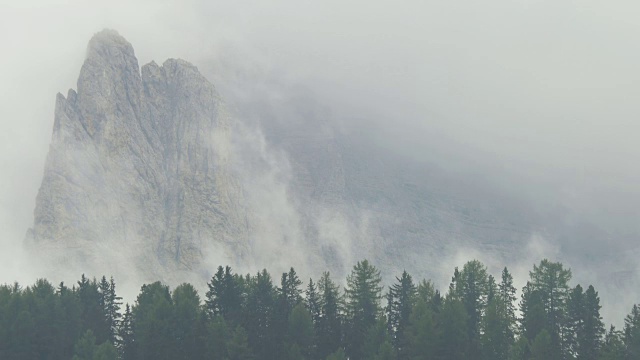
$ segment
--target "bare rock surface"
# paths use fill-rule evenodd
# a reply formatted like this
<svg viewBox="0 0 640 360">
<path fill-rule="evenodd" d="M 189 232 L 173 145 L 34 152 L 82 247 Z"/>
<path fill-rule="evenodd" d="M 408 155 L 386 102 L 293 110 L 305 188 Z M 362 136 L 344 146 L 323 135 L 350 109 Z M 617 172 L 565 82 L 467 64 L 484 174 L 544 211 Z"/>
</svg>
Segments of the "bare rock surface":
<svg viewBox="0 0 640 360">
<path fill-rule="evenodd" d="M 201 75 L 196 67 L 183 60 L 169 59 L 160 66 L 153 62 L 140 68 L 131 45 L 115 31 L 105 30 L 91 38 L 77 84 L 77 92 L 69 89 L 68 96 L 57 95 L 52 139 L 34 213 L 34 227 L 27 232 L 27 243 L 49 261 L 64 267 L 73 265 L 106 267 L 117 264 L 121 271 L 138 271 L 150 278 L 168 278 L 183 271 L 198 272 L 207 256 L 206 249 L 214 249 L 218 258 L 231 260 L 247 253 L 247 219 L 241 207 L 239 184 L 229 170 L 230 119 L 214 86 Z"/>
</svg>

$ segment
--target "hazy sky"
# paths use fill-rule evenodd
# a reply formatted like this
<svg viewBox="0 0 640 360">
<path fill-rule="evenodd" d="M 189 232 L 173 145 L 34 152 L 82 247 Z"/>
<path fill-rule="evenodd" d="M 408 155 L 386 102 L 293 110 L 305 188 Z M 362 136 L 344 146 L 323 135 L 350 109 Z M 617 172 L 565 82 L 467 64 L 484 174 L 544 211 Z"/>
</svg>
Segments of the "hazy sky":
<svg viewBox="0 0 640 360">
<path fill-rule="evenodd" d="M 13 256 L 30 224 L 52 129 L 55 93 L 74 88 L 89 38 L 104 27 L 116 29 L 132 43 L 141 64 L 179 56 L 206 70 L 210 78 L 267 86 L 273 81 L 307 89 L 347 127 L 366 126 L 373 129 L 381 145 L 415 158 L 437 162 L 455 169 L 467 169 L 542 206 L 553 204 L 590 219 L 613 233 L 640 234 L 640 146 L 638 142 L 640 131 L 640 49 L 637 42 L 640 31 L 640 4 L 636 1 L 602 0 L 378 1 L 184 1 L 14 1 L 0 0 L 0 246 L 0 282 L 20 277 L 21 257 Z"/>
</svg>

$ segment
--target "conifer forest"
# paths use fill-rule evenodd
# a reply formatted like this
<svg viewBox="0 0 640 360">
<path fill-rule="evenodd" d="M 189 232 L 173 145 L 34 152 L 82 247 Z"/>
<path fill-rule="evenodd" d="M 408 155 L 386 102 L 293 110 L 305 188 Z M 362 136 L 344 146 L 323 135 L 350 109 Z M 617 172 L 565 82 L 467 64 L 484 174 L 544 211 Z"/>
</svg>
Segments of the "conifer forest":
<svg viewBox="0 0 640 360">
<path fill-rule="evenodd" d="M 113 278 L 90 279 L 83 275 L 77 283 L 53 285 L 44 278 L 27 287 L 17 283 L 0 286 L 0 359 L 62 359 L 85 360 L 183 359 L 258 360 L 421 359 L 538 360 L 583 359 L 587 360 L 640 359 L 640 309 L 636 304 L 625 318 L 623 328 L 605 327 L 600 312 L 602 305 L 594 286 L 571 285 L 571 271 L 562 264 L 544 259 L 530 271 L 528 281 L 518 295 L 507 267 L 495 278 L 480 261 L 474 260 L 454 270 L 449 288 L 441 292 L 430 280 L 417 280 L 405 271 L 387 288 L 383 287 L 380 271 L 366 259 L 353 266 L 343 286 L 326 271 L 318 280 L 302 281 L 293 268 L 275 280 L 265 269 L 253 275 L 236 274 L 229 266 L 219 268 L 207 284 L 208 291 L 201 296 L 193 285 L 185 283 L 173 289 L 159 282 L 143 285 L 133 304 L 124 304 Z"/>
</svg>

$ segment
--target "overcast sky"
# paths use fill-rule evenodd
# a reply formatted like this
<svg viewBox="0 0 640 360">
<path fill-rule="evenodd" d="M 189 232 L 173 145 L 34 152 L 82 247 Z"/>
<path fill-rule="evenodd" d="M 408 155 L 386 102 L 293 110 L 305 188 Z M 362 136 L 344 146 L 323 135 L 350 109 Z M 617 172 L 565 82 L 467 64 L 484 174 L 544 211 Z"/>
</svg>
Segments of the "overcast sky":
<svg viewBox="0 0 640 360">
<path fill-rule="evenodd" d="M 382 146 L 415 158 L 434 161 L 457 170 L 466 168 L 533 201 L 560 206 L 595 222 L 612 233 L 640 234 L 640 144 L 640 76 L 639 65 L 640 5 L 637 1 L 566 0 L 414 1 L 214 1 L 208 0 L 154 1 L 14 1 L 0 0 L 0 264 L 0 281 L 34 281 L 22 276 L 24 263 L 16 253 L 30 224 L 52 129 L 55 94 L 74 88 L 89 38 L 104 27 L 116 29 L 132 43 L 141 64 L 179 56 L 200 67 L 213 80 L 234 81 L 286 84 L 307 89 L 347 127 L 364 126 L 371 128 Z"/>
</svg>

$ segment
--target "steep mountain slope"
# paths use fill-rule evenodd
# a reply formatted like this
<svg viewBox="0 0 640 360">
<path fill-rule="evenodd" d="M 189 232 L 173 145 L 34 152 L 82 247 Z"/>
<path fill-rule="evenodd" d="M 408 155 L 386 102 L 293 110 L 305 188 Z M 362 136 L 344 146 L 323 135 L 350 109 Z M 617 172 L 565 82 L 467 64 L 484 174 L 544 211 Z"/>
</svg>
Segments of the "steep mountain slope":
<svg viewBox="0 0 640 360">
<path fill-rule="evenodd" d="M 41 187 L 38 194 L 34 214 L 34 227 L 27 233 L 27 244 L 55 264 L 87 266 L 96 264 L 130 266 L 151 277 L 172 274 L 180 270 L 197 271 L 212 243 L 219 252 L 228 252 L 225 257 L 240 257 L 247 252 L 247 224 L 239 202 L 240 192 L 237 182 L 228 170 L 229 119 L 215 88 L 190 64 L 181 60 L 169 59 L 161 67 L 152 62 L 139 68 L 132 46 L 114 31 L 104 30 L 91 39 L 77 85 L 77 92 L 71 89 L 66 97 L 57 95 L 53 134 Z M 131 261 L 118 261 L 123 257 Z"/>
</svg>

